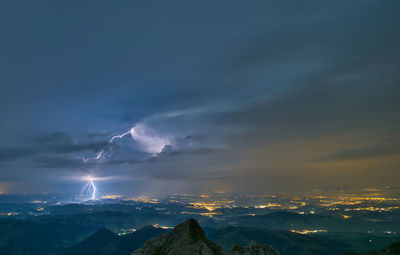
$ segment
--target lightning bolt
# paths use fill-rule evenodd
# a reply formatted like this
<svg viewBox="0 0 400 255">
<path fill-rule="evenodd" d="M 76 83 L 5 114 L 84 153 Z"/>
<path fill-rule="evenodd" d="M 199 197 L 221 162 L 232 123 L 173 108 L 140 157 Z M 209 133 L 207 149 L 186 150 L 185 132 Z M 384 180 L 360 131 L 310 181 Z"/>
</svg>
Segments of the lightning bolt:
<svg viewBox="0 0 400 255">
<path fill-rule="evenodd" d="M 89 181 L 92 188 L 92 200 L 95 200 L 96 198 L 96 186 L 95 186 L 93 181 L 91 178 Z"/>
<path fill-rule="evenodd" d="M 93 178 L 89 177 L 87 182 L 86 183 L 83 187 L 81 191 L 81 196 L 89 194 L 91 193 L 91 199 L 94 200 L 96 199 L 96 195 L 97 189 L 94 183 L 94 182 Z M 129 134 L 131 134 L 131 130 L 128 131 L 119 135 L 116 135 L 111 138 L 108 142 L 110 144 L 112 144 L 116 139 L 120 139 Z M 98 160 L 102 158 L 104 154 L 104 152 L 106 148 L 105 147 L 99 151 L 96 156 L 95 159 Z M 85 163 L 89 161 L 89 158 L 82 158 L 83 162 L 85 162 Z"/>
<path fill-rule="evenodd" d="M 85 195 L 84 194 L 84 193 L 89 194 L 91 193 L 91 197 L 93 201 L 94 200 L 96 199 L 96 195 L 97 189 L 92 178 L 89 178 L 87 182 L 83 187 L 81 191 L 81 196 Z"/>
<path fill-rule="evenodd" d="M 138 142 L 139 147 L 144 151 L 154 156 L 158 155 L 166 145 L 170 145 L 170 141 L 169 137 L 156 135 L 143 124 L 139 123 L 132 127 L 129 131 L 114 136 L 109 139 L 108 144 L 111 144 L 117 140 L 122 138 L 130 134 L 134 140 Z M 95 201 L 96 197 L 97 189 L 94 183 L 94 179 L 90 176 L 84 179 L 88 181 L 86 182 L 81 191 L 81 197 L 84 193 L 87 195 L 91 194 L 91 199 Z M 82 158 L 82 161 L 85 163 L 92 159 L 99 160 L 103 158 L 105 153 L 107 149 L 107 144 L 97 153 L 95 157 L 89 158 Z"/>
<path fill-rule="evenodd" d="M 131 134 L 131 130 L 128 131 L 122 134 L 114 136 L 107 142 L 110 144 L 112 144 L 115 139 L 120 139 L 129 134 Z M 97 153 L 96 160 L 99 160 L 103 156 L 105 148 L 104 148 L 99 152 Z"/>
</svg>

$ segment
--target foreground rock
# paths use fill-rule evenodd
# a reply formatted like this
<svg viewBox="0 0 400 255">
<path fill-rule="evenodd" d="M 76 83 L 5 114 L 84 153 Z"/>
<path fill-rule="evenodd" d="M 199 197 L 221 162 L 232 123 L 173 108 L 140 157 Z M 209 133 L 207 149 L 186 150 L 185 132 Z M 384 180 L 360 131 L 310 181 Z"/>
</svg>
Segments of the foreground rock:
<svg viewBox="0 0 400 255">
<path fill-rule="evenodd" d="M 259 243 L 252 241 L 249 246 L 245 246 L 245 247 L 238 245 L 232 245 L 232 247 L 228 254 L 229 255 L 279 255 L 279 253 L 276 249 L 271 246 Z"/>
<path fill-rule="evenodd" d="M 350 252 L 345 254 L 346 255 L 400 255 L 400 242 L 394 242 L 396 243 L 392 243 L 389 247 L 379 250 L 374 250 L 364 254 Z"/>
<path fill-rule="evenodd" d="M 133 252 L 132 255 L 212 255 L 225 255 L 220 246 L 207 239 L 203 230 L 197 222 L 196 220 L 190 219 L 176 226 L 170 235 L 163 234 L 148 241 L 139 249 Z M 228 255 L 280 255 L 274 248 L 263 244 L 253 242 L 248 246 L 244 247 L 237 245 L 233 245 L 231 251 L 229 251 Z"/>
<path fill-rule="evenodd" d="M 142 255 L 159 254 L 159 249 L 164 245 L 166 241 L 168 236 L 166 234 L 162 234 L 157 237 L 155 237 L 149 240 L 140 248 L 132 253 L 132 255 Z"/>
<path fill-rule="evenodd" d="M 161 235 L 155 238 L 151 239 L 143 245 L 143 247 L 135 251 L 132 255 L 183 255 L 187 254 L 200 255 L 223 255 L 222 249 L 218 245 L 207 239 L 203 230 L 195 220 L 191 219 L 177 226 L 169 236 Z"/>
</svg>

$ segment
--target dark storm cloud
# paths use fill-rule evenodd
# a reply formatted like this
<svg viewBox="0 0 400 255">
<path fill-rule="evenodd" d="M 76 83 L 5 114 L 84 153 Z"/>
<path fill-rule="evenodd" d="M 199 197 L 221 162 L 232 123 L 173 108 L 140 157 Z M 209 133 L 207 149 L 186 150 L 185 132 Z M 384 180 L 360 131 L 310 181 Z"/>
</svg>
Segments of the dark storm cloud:
<svg viewBox="0 0 400 255">
<path fill-rule="evenodd" d="M 111 135 L 112 134 L 106 133 L 92 133 L 94 134 L 89 134 L 88 133 L 87 138 L 97 138 L 101 137 L 99 138 L 104 138 Z"/>
<path fill-rule="evenodd" d="M 78 141 L 73 139 L 69 134 L 60 132 L 55 132 L 48 135 L 41 137 L 37 139 L 38 147 L 44 151 L 51 153 L 60 153 L 81 152 L 88 151 L 97 152 L 103 149 L 112 148 L 110 147 L 116 148 L 116 146 L 105 141 L 101 142 L 93 143 L 78 143 Z"/>
<path fill-rule="evenodd" d="M 88 151 L 97 152 L 101 150 L 102 149 L 110 147 L 116 147 L 113 145 L 111 145 L 107 142 L 101 142 L 97 143 L 79 144 L 73 145 L 69 145 L 57 147 L 53 147 L 54 151 L 57 152 L 65 153 L 70 152 L 77 152 Z"/>
<path fill-rule="evenodd" d="M 357 160 L 368 159 L 378 157 L 382 157 L 396 155 L 400 154 L 400 145 L 384 145 L 369 147 L 361 148 L 357 148 L 340 151 L 319 159 L 315 161 L 328 161 L 332 162 L 344 160 Z"/>
<path fill-rule="evenodd" d="M 84 167 L 88 168 L 91 165 L 83 163 L 81 159 L 74 159 L 65 157 L 61 157 L 57 156 L 48 157 L 42 156 L 44 157 L 40 157 L 35 160 L 35 163 L 37 167 L 49 168 L 53 169 L 66 168 L 70 170 L 73 170 L 77 168 Z"/>
<path fill-rule="evenodd" d="M 342 182 L 360 182 L 356 172 L 366 169 L 365 159 L 397 155 L 400 124 L 400 76 L 400 25 L 398 11 L 399 1 L 368 1 L 336 2 L 294 1 L 290 4 L 282 2 L 183 1 L 179 4 L 163 3 L 98 1 L 94 2 L 6 1 L 0 7 L 0 27 L 4 35 L 0 43 L 0 117 L 2 121 L 0 128 L 2 176 L 15 176 L 27 182 L 26 173 L 33 171 L 43 175 L 43 183 L 52 175 L 94 174 L 100 176 L 119 176 L 128 180 L 139 178 L 143 186 L 154 181 L 177 181 L 180 185 L 201 186 L 211 189 L 217 187 L 264 190 L 286 187 L 328 185 L 333 177 Z M 368 168 L 371 173 L 369 181 L 373 183 L 382 176 L 399 177 L 395 170 L 400 162 L 392 158 Z M 128 131 L 138 123 L 146 132 L 140 141 L 134 141 L 130 135 L 109 144 L 111 137 Z M 159 153 L 151 153 L 154 143 L 164 149 Z M 104 149 L 104 157 L 95 161 L 96 154 Z M 347 165 L 354 159 L 361 161 L 356 165 Z M 346 162 L 333 170 L 333 163 Z"/>
<path fill-rule="evenodd" d="M 5 161 L 18 160 L 16 159 L 22 158 L 33 155 L 34 154 L 38 151 L 35 150 L 30 148 L 16 148 L 10 147 L 8 148 L 0 148 L 0 161 Z"/>
<path fill-rule="evenodd" d="M 185 154 L 201 155 L 214 153 L 215 152 L 218 150 L 214 148 L 201 148 L 190 150 L 179 150 L 169 149 L 167 148 L 161 152 L 157 157 L 158 158 L 166 156 L 177 156 Z"/>
<path fill-rule="evenodd" d="M 104 164 L 111 165 L 131 165 L 145 162 L 143 160 L 129 159 L 120 159 L 118 160 L 109 160 Z"/>
<path fill-rule="evenodd" d="M 109 144 L 108 142 L 88 143 L 79 142 L 71 137 L 69 134 L 61 132 L 54 132 L 44 136 L 40 137 L 35 140 L 35 144 L 29 148 L 17 148 L 12 147 L 8 148 L 0 148 L 0 161 L 12 161 L 16 162 L 18 160 L 23 164 L 29 164 L 36 167 L 55 168 L 67 168 L 71 169 L 77 167 L 83 167 L 88 168 L 94 165 L 90 162 L 84 162 L 83 160 L 85 153 L 92 152 L 91 156 L 103 149 L 106 150 L 118 150 L 118 146 L 114 144 Z"/>
<path fill-rule="evenodd" d="M 107 160 L 101 164 L 108 165 L 130 165 L 143 164 L 155 162 L 165 162 L 169 160 L 174 160 L 174 157 L 180 156 L 191 155 L 205 155 L 214 153 L 218 151 L 217 149 L 213 148 L 199 148 L 188 150 L 179 150 L 175 149 L 168 145 L 158 154 L 154 156 L 147 154 L 139 153 L 129 150 L 129 154 L 124 158 L 114 156 L 113 154 L 120 154 L 122 151 L 113 152 L 109 154 Z M 161 166 L 160 171 L 164 171 Z"/>
<path fill-rule="evenodd" d="M 174 145 L 165 145 L 159 153 L 155 155 L 144 152 L 134 146 L 131 145 L 135 143 L 131 138 L 127 139 L 131 146 L 120 142 L 115 144 L 109 145 L 115 148 L 112 150 L 107 150 L 107 146 L 105 152 L 106 158 L 101 164 L 108 165 L 130 165 L 151 163 L 158 162 L 164 162 L 172 160 L 176 157 L 190 155 L 202 155 L 211 154 L 216 152 L 220 150 L 220 149 L 209 147 L 205 147 L 203 143 L 198 143 L 205 138 L 194 136 L 188 136 L 183 138 L 179 137 L 175 137 Z M 163 171 L 161 167 L 159 171 Z"/>
<path fill-rule="evenodd" d="M 400 126 L 400 120 L 397 116 L 398 109 L 400 109 L 400 90 L 398 86 L 391 84 L 387 85 L 381 82 L 380 88 L 372 84 L 376 81 L 359 83 L 353 80 L 352 85 L 335 81 L 321 80 L 322 86 L 317 84 L 304 86 L 282 93 L 277 99 L 265 101 L 237 112 L 226 113 L 216 117 L 221 124 L 249 126 L 250 133 L 243 138 L 248 139 L 253 138 L 255 142 L 262 142 L 266 139 L 274 140 L 286 138 L 315 136 L 332 133 L 358 131 L 366 130 L 371 132 L 390 131 L 386 135 L 391 136 Z M 385 122 L 392 124 L 385 126 Z"/>
<path fill-rule="evenodd" d="M 74 143 L 74 140 L 73 139 L 69 134 L 61 132 L 54 132 L 52 133 L 47 135 L 39 138 L 36 140 L 39 144 L 52 146 L 56 146 L 56 145 L 60 146 L 72 144 Z"/>
</svg>

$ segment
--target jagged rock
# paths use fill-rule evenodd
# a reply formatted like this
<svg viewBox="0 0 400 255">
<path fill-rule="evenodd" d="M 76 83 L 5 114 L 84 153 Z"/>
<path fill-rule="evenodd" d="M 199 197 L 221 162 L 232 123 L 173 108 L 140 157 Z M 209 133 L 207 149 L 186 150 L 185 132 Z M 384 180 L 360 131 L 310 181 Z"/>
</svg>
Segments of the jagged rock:
<svg viewBox="0 0 400 255">
<path fill-rule="evenodd" d="M 400 242 L 396 242 L 391 244 L 390 245 L 390 246 L 386 248 L 379 250 L 373 250 L 367 253 L 362 253 L 364 254 L 359 253 L 349 252 L 344 255 L 400 255 Z"/>
<path fill-rule="evenodd" d="M 169 236 L 164 235 L 152 239 L 145 243 L 143 247 L 133 252 L 132 255 L 185 255 L 189 254 L 194 255 L 223 255 L 221 247 L 206 238 L 204 231 L 194 219 L 190 219 L 178 225 Z"/>
<path fill-rule="evenodd" d="M 178 225 L 168 236 L 163 234 L 146 242 L 141 248 L 133 252 L 132 255 L 225 255 L 220 246 L 207 239 L 203 230 L 196 220 L 190 219 Z M 234 245 L 227 255 L 279 255 L 279 252 L 270 246 L 254 242 L 253 241 L 250 245 L 245 247 L 237 245 Z"/>
<path fill-rule="evenodd" d="M 239 245 L 234 244 L 228 254 L 229 255 L 279 255 L 279 253 L 276 249 L 271 246 L 259 243 L 252 241 L 249 245 L 244 247 Z"/>
<path fill-rule="evenodd" d="M 132 255 L 142 255 L 157 254 L 158 250 L 166 241 L 168 236 L 167 235 L 163 233 L 158 236 L 151 239 L 146 242 L 143 246 L 132 253 Z"/>
</svg>

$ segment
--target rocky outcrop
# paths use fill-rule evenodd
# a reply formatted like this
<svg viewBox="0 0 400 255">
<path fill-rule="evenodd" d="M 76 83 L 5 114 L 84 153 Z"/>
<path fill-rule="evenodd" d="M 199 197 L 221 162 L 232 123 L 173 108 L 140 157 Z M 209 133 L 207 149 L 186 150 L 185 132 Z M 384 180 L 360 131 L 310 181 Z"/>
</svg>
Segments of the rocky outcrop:
<svg viewBox="0 0 400 255">
<path fill-rule="evenodd" d="M 379 250 L 374 250 L 364 254 L 351 252 L 346 253 L 345 255 L 400 255 L 400 242 L 394 242 L 396 243 L 392 243 L 389 247 Z"/>
<path fill-rule="evenodd" d="M 141 248 L 133 252 L 132 255 L 211 255 L 225 255 L 220 246 L 207 239 L 203 230 L 196 220 L 190 219 L 178 225 L 168 236 L 163 234 L 146 242 Z M 253 241 L 250 245 L 245 247 L 237 245 L 233 245 L 231 251 L 226 255 L 280 255 L 275 249 L 270 246 L 254 242 Z"/>
<path fill-rule="evenodd" d="M 234 244 L 228 254 L 229 255 L 279 255 L 279 253 L 276 249 L 271 246 L 259 243 L 252 241 L 249 245 L 244 247 L 239 245 Z"/>
<path fill-rule="evenodd" d="M 132 253 L 132 255 L 142 255 L 159 254 L 159 249 L 164 245 L 166 241 L 168 236 L 166 234 L 162 234 L 149 240 L 140 248 Z"/>
<path fill-rule="evenodd" d="M 148 241 L 139 249 L 132 253 L 132 255 L 184 255 L 188 254 L 199 255 L 223 255 L 222 249 L 218 245 L 207 239 L 203 230 L 195 220 L 191 219 L 175 227 L 171 234 L 167 236 L 165 235 L 161 235 Z"/>
</svg>

